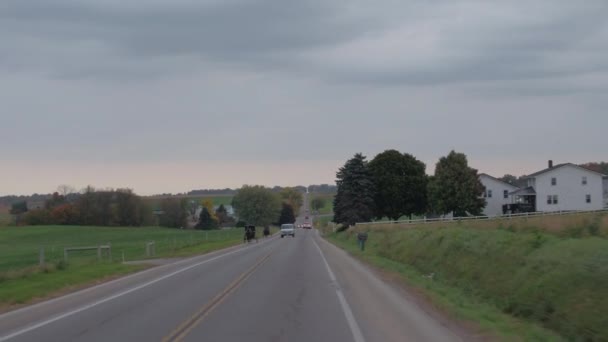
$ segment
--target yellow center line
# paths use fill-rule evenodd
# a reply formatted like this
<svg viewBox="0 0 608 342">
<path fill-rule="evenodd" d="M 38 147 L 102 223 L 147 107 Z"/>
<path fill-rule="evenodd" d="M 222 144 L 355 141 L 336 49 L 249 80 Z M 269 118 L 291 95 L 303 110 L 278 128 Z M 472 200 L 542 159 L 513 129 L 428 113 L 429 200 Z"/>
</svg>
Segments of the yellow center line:
<svg viewBox="0 0 608 342">
<path fill-rule="evenodd" d="M 210 301 L 202 307 L 188 319 L 181 324 L 169 335 L 162 339 L 163 342 L 174 342 L 181 341 L 216 308 L 225 301 L 227 297 L 238 289 L 254 272 L 259 267 L 268 260 L 272 252 L 271 251 L 263 257 L 250 268 L 243 273 Z"/>
</svg>

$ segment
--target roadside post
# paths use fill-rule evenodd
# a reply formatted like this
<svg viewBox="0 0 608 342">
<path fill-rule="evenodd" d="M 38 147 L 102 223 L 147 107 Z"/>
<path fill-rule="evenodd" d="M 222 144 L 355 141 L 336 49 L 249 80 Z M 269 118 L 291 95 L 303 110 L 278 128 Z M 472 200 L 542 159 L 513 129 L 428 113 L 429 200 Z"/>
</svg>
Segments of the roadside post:
<svg viewBox="0 0 608 342">
<path fill-rule="evenodd" d="M 365 243 L 368 237 L 368 234 L 364 232 L 361 232 L 357 234 L 358 243 L 361 251 L 364 251 L 365 247 Z"/>
</svg>

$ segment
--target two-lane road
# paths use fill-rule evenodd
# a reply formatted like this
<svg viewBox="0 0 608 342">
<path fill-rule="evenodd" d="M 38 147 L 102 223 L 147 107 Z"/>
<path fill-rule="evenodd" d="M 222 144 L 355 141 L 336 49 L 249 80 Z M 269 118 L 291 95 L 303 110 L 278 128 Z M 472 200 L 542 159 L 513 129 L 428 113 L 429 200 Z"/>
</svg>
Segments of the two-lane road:
<svg viewBox="0 0 608 342">
<path fill-rule="evenodd" d="M 455 335 L 393 289 L 383 283 L 364 267 L 344 253 L 321 239 L 316 231 L 298 229 L 295 238 L 272 238 L 150 270 L 62 298 L 30 307 L 0 316 L 0 341 L 272 341 L 443 341 L 458 340 Z"/>
</svg>

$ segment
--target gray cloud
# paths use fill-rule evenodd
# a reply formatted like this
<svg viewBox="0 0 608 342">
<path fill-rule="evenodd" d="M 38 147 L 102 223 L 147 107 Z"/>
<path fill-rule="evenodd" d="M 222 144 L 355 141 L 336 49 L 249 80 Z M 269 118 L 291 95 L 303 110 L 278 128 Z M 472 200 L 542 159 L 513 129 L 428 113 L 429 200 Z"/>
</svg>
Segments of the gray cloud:
<svg viewBox="0 0 608 342">
<path fill-rule="evenodd" d="M 608 2 L 601 0 L 580 2 L 547 0 L 498 2 L 481 0 L 454 1 L 272 0 L 27 0 L 0 0 L 0 92 L 2 99 L 0 134 L 7 143 L 0 144 L 0 153 L 6 161 L 40 160 L 46 163 L 83 162 L 123 163 L 127 162 L 240 161 L 343 160 L 358 151 L 371 155 L 389 147 L 410 152 L 431 163 L 452 148 L 469 153 L 480 165 L 491 165 L 498 157 L 509 160 L 580 159 L 601 159 L 605 152 L 600 146 L 605 138 L 608 74 Z"/>
<path fill-rule="evenodd" d="M 372 9 L 363 2 L 262 0 L 258 1 L 227 1 L 210 3 L 182 2 L 133 5 L 133 1 L 122 5 L 93 1 L 30 1 L 8 0 L 0 4 L 3 35 L 36 43 L 37 48 L 7 45 L 2 49 L 29 68 L 33 64 L 46 64 L 31 55 L 49 52 L 58 58 L 43 67 L 62 77 L 96 76 L 136 77 L 148 74 L 180 71 L 179 58 L 187 57 L 243 65 L 256 70 L 279 69 L 294 72 L 315 72 L 321 77 L 347 82 L 366 82 L 396 84 L 436 84 L 451 82 L 545 78 L 608 70 L 608 27 L 604 17 L 608 12 L 608 3 L 601 1 L 578 3 L 563 1 L 520 1 L 498 4 L 483 1 L 395 2 L 378 2 Z M 92 50 L 101 57 L 85 56 Z M 170 70 L 156 67 L 159 61 Z M 29 58 L 23 59 L 23 52 L 29 52 Z M 76 58 L 65 60 L 71 54 Z"/>
</svg>

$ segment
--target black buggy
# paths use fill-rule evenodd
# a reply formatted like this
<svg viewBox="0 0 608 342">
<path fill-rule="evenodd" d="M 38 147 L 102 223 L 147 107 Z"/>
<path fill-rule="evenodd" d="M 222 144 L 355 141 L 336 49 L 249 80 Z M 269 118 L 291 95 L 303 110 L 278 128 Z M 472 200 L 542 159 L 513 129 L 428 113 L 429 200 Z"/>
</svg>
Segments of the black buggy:
<svg viewBox="0 0 608 342">
<path fill-rule="evenodd" d="M 247 225 L 246 227 L 245 225 L 244 239 L 244 243 L 248 243 L 254 240 L 257 242 L 256 231 L 256 227 L 253 225 Z"/>
</svg>

